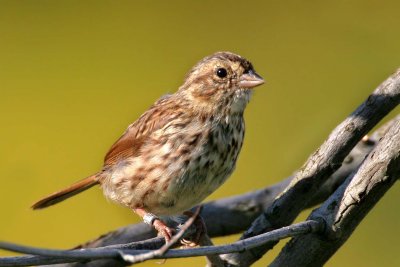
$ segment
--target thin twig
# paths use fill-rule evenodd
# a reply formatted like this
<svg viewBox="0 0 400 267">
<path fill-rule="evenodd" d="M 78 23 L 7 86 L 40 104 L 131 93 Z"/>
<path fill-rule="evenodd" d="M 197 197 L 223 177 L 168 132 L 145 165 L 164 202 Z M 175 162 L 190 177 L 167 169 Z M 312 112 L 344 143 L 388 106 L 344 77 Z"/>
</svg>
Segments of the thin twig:
<svg viewBox="0 0 400 267">
<path fill-rule="evenodd" d="M 207 262 L 207 267 L 224 267 L 224 262 L 220 257 L 220 256 L 216 254 L 214 255 L 208 255 L 206 256 Z M 214 245 L 208 234 L 204 234 L 201 240 L 201 245 L 204 246 L 214 246 Z"/>
<path fill-rule="evenodd" d="M 245 251 L 261 245 L 273 240 L 274 241 L 290 237 L 316 232 L 323 229 L 323 224 L 317 221 L 310 220 L 268 232 L 256 237 L 252 237 L 248 239 L 239 241 L 228 245 L 208 246 L 186 249 L 173 249 L 169 250 L 163 255 L 155 255 L 154 259 L 158 259 L 177 258 L 199 256 L 222 254 Z M 56 255 L 63 258 L 52 259 L 51 263 L 59 263 L 76 261 L 87 259 L 85 260 L 101 259 L 107 257 L 120 257 L 121 250 L 109 249 L 107 247 L 88 249 L 84 249 L 72 251 L 58 250 L 43 250 L 26 246 L 21 246 L 4 242 L 0 242 L 1 249 L 29 254 L 33 252 L 52 256 Z M 48 264 L 48 258 L 41 256 L 22 256 L 18 257 L 10 257 L 0 258 L 0 266 L 20 266 Z M 152 252 L 148 250 L 134 250 L 126 249 L 122 251 L 126 255 L 135 255 Z"/>
<path fill-rule="evenodd" d="M 186 231 L 193 223 L 197 218 L 202 208 L 202 206 L 198 206 L 195 212 L 183 225 L 178 233 L 173 236 L 169 242 L 167 242 L 159 249 L 145 253 L 136 255 L 126 254 L 122 250 L 120 254 L 123 259 L 124 260 L 132 264 L 135 263 L 141 262 L 158 257 L 158 258 L 165 254 L 174 244 L 180 240 L 185 233 Z"/>
</svg>

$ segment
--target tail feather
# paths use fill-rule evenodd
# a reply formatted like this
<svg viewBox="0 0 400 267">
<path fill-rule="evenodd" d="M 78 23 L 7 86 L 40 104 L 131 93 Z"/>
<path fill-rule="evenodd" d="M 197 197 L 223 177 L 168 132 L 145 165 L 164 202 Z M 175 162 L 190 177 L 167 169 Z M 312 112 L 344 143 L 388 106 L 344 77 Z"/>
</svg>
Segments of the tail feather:
<svg viewBox="0 0 400 267">
<path fill-rule="evenodd" d="M 79 181 L 64 189 L 54 193 L 40 200 L 33 204 L 31 208 L 35 210 L 45 208 L 58 203 L 79 193 L 88 189 L 97 184 L 98 184 L 97 174 L 93 175 Z"/>
</svg>

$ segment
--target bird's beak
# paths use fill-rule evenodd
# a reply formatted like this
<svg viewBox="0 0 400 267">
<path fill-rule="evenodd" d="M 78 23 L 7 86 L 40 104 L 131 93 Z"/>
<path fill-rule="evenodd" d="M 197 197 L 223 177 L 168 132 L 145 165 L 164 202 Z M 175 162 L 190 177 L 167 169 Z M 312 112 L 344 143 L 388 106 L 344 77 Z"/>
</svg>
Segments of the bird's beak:
<svg viewBox="0 0 400 267">
<path fill-rule="evenodd" d="M 263 78 L 257 74 L 254 70 L 251 70 L 246 73 L 242 74 L 239 79 L 239 86 L 242 88 L 250 89 L 260 85 L 264 83 L 265 82 Z"/>
</svg>

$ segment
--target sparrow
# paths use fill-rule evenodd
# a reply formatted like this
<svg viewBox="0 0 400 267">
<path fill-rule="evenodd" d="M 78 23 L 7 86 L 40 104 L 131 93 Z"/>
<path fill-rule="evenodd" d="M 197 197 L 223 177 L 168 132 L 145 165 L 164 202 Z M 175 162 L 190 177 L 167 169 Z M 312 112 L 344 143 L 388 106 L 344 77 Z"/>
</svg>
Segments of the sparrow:
<svg viewBox="0 0 400 267">
<path fill-rule="evenodd" d="M 100 171 L 42 199 L 33 204 L 32 209 L 42 209 L 60 202 L 96 185 L 100 185 L 103 190 L 105 197 L 130 209 L 143 218 L 144 222 L 153 226 L 168 242 L 175 231 L 167 226 L 160 216 L 180 214 L 198 204 L 223 184 L 233 171 L 244 140 L 245 124 L 243 114 L 252 94 L 253 88 L 265 82 L 256 72 L 249 60 L 230 52 L 218 52 L 199 61 L 188 73 L 183 83 L 174 94 L 163 96 L 157 101 L 138 119 L 129 126 L 125 132 L 111 147 L 105 157 L 103 166 Z"/>
</svg>

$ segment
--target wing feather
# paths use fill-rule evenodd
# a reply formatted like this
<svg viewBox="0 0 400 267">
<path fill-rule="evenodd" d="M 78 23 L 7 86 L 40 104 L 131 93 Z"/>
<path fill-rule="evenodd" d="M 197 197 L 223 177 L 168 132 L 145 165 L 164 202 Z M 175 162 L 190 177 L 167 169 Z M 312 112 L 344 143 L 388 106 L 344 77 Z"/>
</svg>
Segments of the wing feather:
<svg viewBox="0 0 400 267">
<path fill-rule="evenodd" d="M 170 95 L 163 97 L 159 100 L 137 120 L 129 126 L 125 132 L 112 146 L 106 155 L 104 161 L 104 166 L 109 166 L 114 164 L 120 160 L 136 155 L 140 151 L 140 147 L 146 142 L 151 134 L 152 133 L 162 128 L 167 124 L 176 118 L 176 107 L 173 108 Z"/>
</svg>

